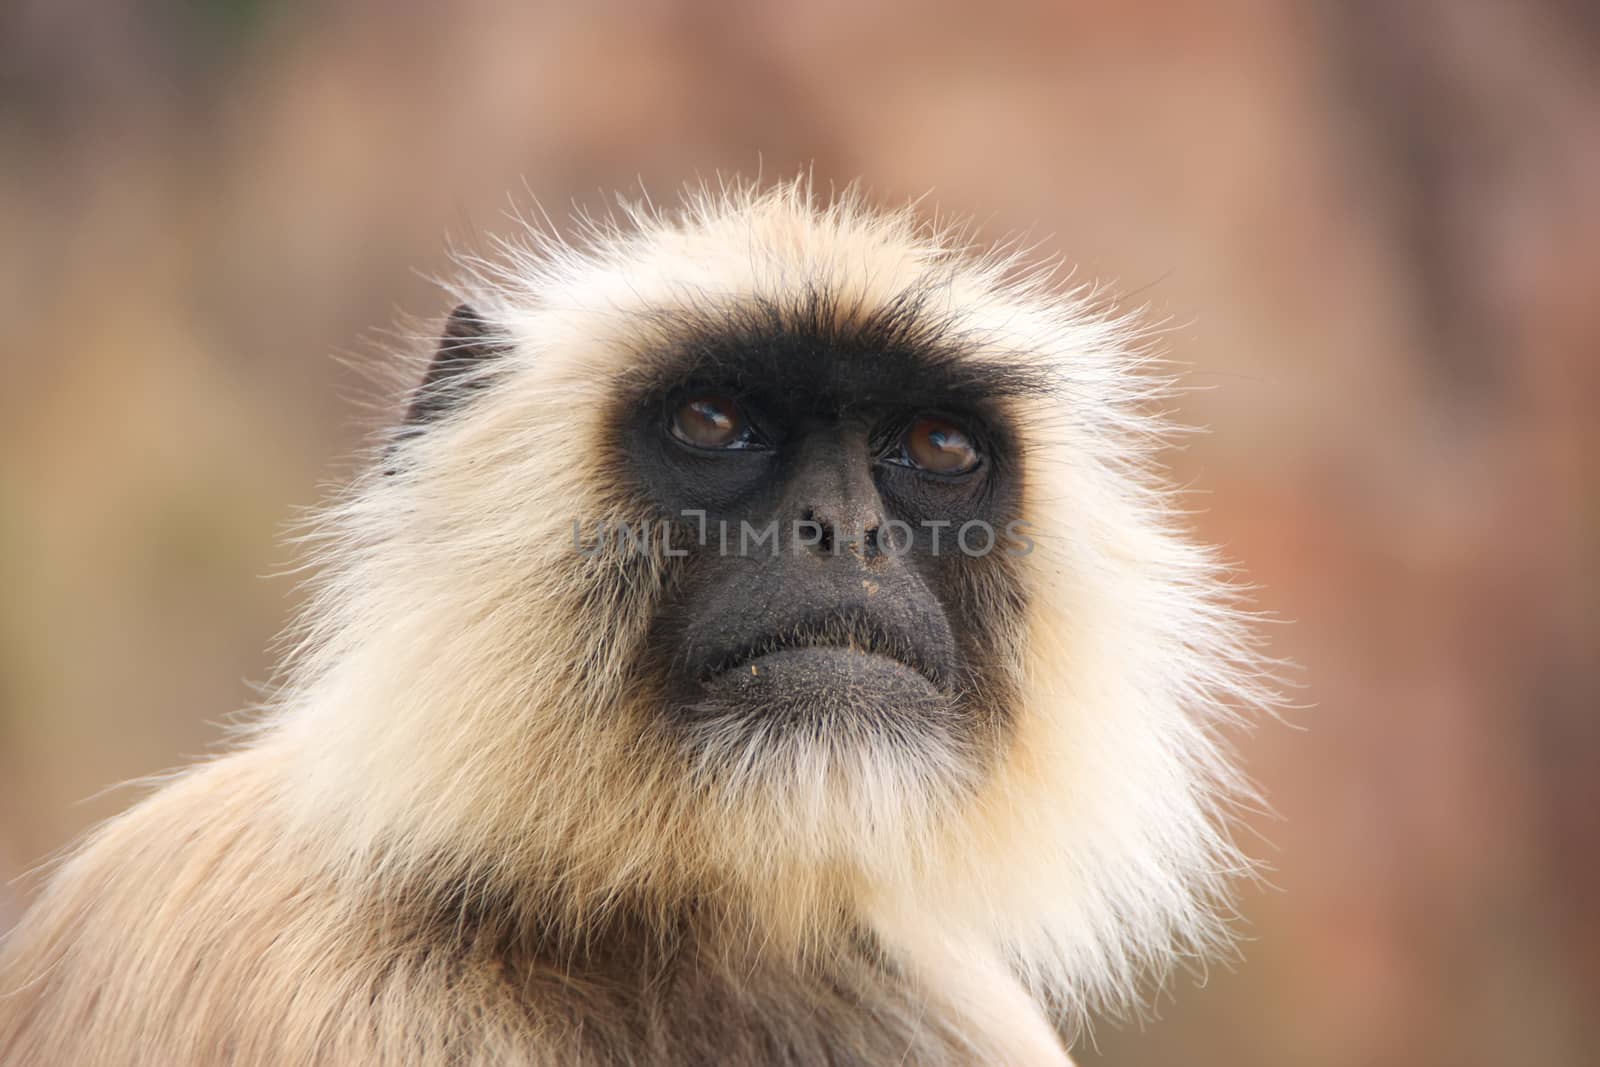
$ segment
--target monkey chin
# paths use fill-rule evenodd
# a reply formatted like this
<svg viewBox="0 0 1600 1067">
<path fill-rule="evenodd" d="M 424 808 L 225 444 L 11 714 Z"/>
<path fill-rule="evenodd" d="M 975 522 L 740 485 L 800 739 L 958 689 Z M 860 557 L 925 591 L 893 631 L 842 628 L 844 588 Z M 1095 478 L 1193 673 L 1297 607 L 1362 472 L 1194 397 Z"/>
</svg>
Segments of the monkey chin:
<svg viewBox="0 0 1600 1067">
<path fill-rule="evenodd" d="M 855 647 L 809 646 L 777 649 L 730 666 L 701 683 L 701 697 L 687 709 L 690 718 L 702 724 L 742 725 L 762 735 L 776 737 L 793 731 L 820 735 L 819 740 L 841 740 L 851 735 L 888 733 L 892 737 L 947 722 L 954 713 L 953 701 L 922 671 L 892 656 Z"/>
</svg>

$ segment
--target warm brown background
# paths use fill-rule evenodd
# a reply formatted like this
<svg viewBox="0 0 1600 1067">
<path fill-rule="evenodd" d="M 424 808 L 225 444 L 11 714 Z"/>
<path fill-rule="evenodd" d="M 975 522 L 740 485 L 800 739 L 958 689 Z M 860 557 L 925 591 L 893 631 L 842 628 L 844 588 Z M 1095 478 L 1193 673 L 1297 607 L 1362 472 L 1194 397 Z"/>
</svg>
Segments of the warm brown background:
<svg viewBox="0 0 1600 1067">
<path fill-rule="evenodd" d="M 1175 983 L 1153 1022 L 1096 1029 L 1104 1061 L 1119 1064 L 1583 1064 L 1600 1062 L 1600 419 L 1600 11 L 1591 0 L 968 4 L 752 3 L 543 5 L 12 0 L 0 7 L 0 897 L 4 927 L 36 884 L 8 881 L 136 794 L 98 789 L 203 752 L 270 669 L 265 649 L 296 601 L 279 535 L 393 405 L 352 365 L 380 360 L 389 324 L 446 310 L 424 275 L 446 269 L 445 239 L 510 228 L 502 211 L 535 195 L 557 215 L 640 179 L 659 196 L 695 173 L 814 170 L 822 184 L 859 176 L 891 204 L 931 189 L 941 209 L 976 215 L 992 237 L 1020 229 L 1175 321 L 1169 351 L 1194 367 L 1184 417 L 1213 431 L 1171 458 L 1178 477 L 1206 493 L 1199 523 L 1261 582 L 1279 651 L 1304 665 L 1304 731 L 1269 724 L 1242 745 L 1283 819 L 1258 819 L 1276 888 L 1246 892 L 1243 965 Z"/>
</svg>

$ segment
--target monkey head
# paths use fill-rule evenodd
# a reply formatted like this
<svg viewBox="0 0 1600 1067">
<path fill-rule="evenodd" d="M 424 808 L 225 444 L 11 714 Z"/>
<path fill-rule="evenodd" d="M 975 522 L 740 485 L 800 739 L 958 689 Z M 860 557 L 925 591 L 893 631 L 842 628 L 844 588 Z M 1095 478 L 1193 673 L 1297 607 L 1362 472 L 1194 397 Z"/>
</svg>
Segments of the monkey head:
<svg viewBox="0 0 1600 1067">
<path fill-rule="evenodd" d="M 465 878 L 580 923 L 624 901 L 663 911 L 689 903 L 748 924 L 751 941 L 801 951 L 847 928 L 924 929 L 1000 947 L 1021 973 L 1070 1005 L 1127 991 L 1140 964 L 1216 935 L 1212 905 L 1237 859 L 1217 816 L 1239 787 L 1214 728 L 1234 708 L 1264 701 L 1250 636 L 1216 561 L 1174 527 L 1172 498 L 1148 461 L 1162 428 L 1150 406 L 1168 384 L 1141 371 L 1137 326 L 1000 252 L 978 253 L 905 213 L 877 215 L 850 193 L 824 205 L 796 185 L 697 193 L 674 215 L 639 209 L 576 246 L 539 234 L 493 263 L 474 261 L 434 361 L 383 461 L 323 518 L 320 579 L 281 712 L 282 733 L 315 771 L 301 813 L 402 878 Z"/>
</svg>

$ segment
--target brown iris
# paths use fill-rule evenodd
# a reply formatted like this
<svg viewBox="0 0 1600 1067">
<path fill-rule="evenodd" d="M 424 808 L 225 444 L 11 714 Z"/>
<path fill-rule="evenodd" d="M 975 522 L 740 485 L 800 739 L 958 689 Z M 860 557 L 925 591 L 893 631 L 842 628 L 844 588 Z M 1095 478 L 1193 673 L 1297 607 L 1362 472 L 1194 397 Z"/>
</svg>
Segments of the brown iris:
<svg viewBox="0 0 1600 1067">
<path fill-rule="evenodd" d="M 672 416 L 671 428 L 674 435 L 682 441 L 696 447 L 712 449 L 741 447 L 749 441 L 750 435 L 748 421 L 736 401 L 726 395 L 709 393 L 692 397 L 679 406 Z"/>
<path fill-rule="evenodd" d="M 979 465 L 980 457 L 971 439 L 962 428 L 950 420 L 937 416 L 920 416 L 911 423 L 902 439 L 902 449 L 905 462 L 917 468 L 939 474 L 960 474 L 972 471 Z"/>
</svg>

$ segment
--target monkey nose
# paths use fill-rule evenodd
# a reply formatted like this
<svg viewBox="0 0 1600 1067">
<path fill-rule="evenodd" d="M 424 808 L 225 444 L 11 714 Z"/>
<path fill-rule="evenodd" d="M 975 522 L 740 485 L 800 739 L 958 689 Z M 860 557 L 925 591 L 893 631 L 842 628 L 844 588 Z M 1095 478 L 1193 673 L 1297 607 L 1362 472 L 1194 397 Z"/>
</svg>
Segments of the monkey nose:
<svg viewBox="0 0 1600 1067">
<path fill-rule="evenodd" d="M 802 542 L 812 553 L 828 556 L 837 556 L 846 552 L 864 562 L 883 556 L 881 534 L 882 520 L 876 513 L 866 509 L 860 509 L 855 516 L 848 515 L 851 509 L 841 509 L 837 512 L 813 506 L 803 510 L 800 522 L 808 528 L 813 538 Z M 849 517 L 835 518 L 835 514 Z"/>
</svg>

